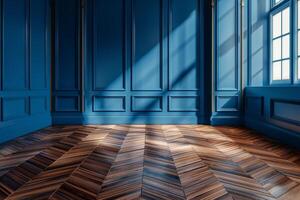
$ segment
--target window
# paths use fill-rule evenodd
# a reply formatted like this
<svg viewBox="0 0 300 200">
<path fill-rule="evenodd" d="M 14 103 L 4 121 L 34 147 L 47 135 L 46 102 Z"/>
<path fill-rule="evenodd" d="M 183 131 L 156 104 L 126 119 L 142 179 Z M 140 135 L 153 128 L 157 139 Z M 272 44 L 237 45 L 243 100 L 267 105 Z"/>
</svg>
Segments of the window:
<svg viewBox="0 0 300 200">
<path fill-rule="evenodd" d="M 291 61 L 290 56 L 291 55 L 290 50 L 290 36 L 291 38 L 290 31 L 290 7 L 287 7 L 277 12 L 271 16 L 272 24 L 272 34 L 271 38 L 272 38 L 271 42 L 272 48 L 271 47 L 272 55 L 271 59 L 272 61 L 272 65 L 271 63 L 272 69 L 272 81 L 290 80 L 290 65 Z M 275 3 L 281 2 L 275 0 Z"/>
</svg>

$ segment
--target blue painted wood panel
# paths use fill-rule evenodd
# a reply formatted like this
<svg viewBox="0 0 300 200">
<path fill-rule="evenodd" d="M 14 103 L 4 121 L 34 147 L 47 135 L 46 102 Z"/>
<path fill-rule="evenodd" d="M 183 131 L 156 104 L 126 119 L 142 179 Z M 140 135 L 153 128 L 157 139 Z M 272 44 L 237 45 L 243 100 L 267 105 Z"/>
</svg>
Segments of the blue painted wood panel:
<svg viewBox="0 0 300 200">
<path fill-rule="evenodd" d="M 194 111 L 198 111 L 199 107 L 201 102 L 199 102 L 200 100 L 201 99 L 197 96 L 170 96 L 169 101 L 169 111 L 174 112 L 181 112 Z"/>
<path fill-rule="evenodd" d="M 30 45 L 30 85 L 31 89 L 46 89 L 48 84 L 46 83 L 50 80 L 47 77 L 47 38 L 46 40 L 47 34 L 47 26 L 46 26 L 48 18 L 47 16 L 48 2 L 39 0 L 31 0 L 30 7 L 30 39 L 29 37 Z"/>
<path fill-rule="evenodd" d="M 298 87 L 247 87 L 245 93 L 246 99 L 254 99 L 246 101 L 245 124 L 246 126 L 254 129 L 259 131 L 263 134 L 267 136 L 275 139 L 279 141 L 290 145 L 299 146 L 300 136 L 299 138 L 300 128 L 300 117 L 299 113 L 300 111 L 300 95 Z M 261 113 L 254 112 L 254 110 L 260 111 L 258 110 L 262 108 Z"/>
<path fill-rule="evenodd" d="M 24 90 L 29 87 L 27 83 L 28 77 L 28 61 L 26 49 L 27 49 L 28 45 L 26 37 L 26 28 L 27 10 L 26 1 L 22 0 L 4 0 L 3 3 L 3 41 L 3 86 L 4 90 Z"/>
<path fill-rule="evenodd" d="M 238 90 L 237 86 L 238 80 L 237 73 L 238 59 L 237 55 L 238 49 L 238 38 L 237 40 L 238 32 L 237 28 L 238 24 L 238 14 L 237 12 L 238 4 L 236 0 L 218 0 L 217 19 L 217 90 Z"/>
<path fill-rule="evenodd" d="M 204 53 L 205 27 L 207 28 L 208 21 L 204 13 L 204 9 L 209 7 L 208 2 L 197 0 L 180 1 L 176 0 L 167 1 L 163 0 L 84 0 L 84 21 L 83 34 L 84 38 L 82 42 L 84 53 L 83 78 L 80 72 L 76 75 L 79 82 L 83 81 L 84 88 L 75 89 L 71 87 L 61 91 L 57 88 L 53 91 L 54 101 L 56 111 L 53 115 L 54 123 L 154 123 L 203 123 L 207 118 L 208 113 L 204 113 L 202 97 L 207 96 L 204 90 L 204 78 L 207 74 L 204 69 Z M 67 26 L 62 29 L 56 29 L 56 36 L 60 42 L 73 44 L 79 39 L 74 38 L 78 30 L 71 26 Z M 73 5 L 68 8 L 73 15 L 72 19 L 63 13 L 56 12 L 57 25 L 67 20 L 71 20 L 71 24 L 78 23 L 77 11 L 80 7 L 79 2 L 73 0 Z M 81 56 L 73 50 L 64 62 L 74 66 L 73 58 Z M 67 70 L 64 65 L 56 64 L 55 77 L 64 81 L 59 74 L 61 70 Z M 78 97 L 79 106 L 75 106 L 75 101 L 67 103 L 67 99 L 58 99 L 54 97 Z M 67 0 L 62 0 L 54 6 L 63 7 L 72 3 Z M 80 111 L 81 99 L 84 99 L 84 112 L 72 113 L 76 108 Z M 65 35 L 60 32 L 70 32 L 71 39 L 64 40 Z M 168 99 L 174 96 L 173 102 Z M 56 45 L 56 49 L 61 47 Z"/>
<path fill-rule="evenodd" d="M 230 124 L 236 125 L 242 123 L 241 108 L 240 79 L 241 81 L 240 72 L 240 54 L 241 50 L 240 41 L 240 0 L 217 0 L 215 8 L 215 30 L 214 37 L 215 45 L 214 58 L 215 62 L 214 87 L 214 106 L 213 104 L 214 111 L 210 122 L 215 125 Z"/>
<path fill-rule="evenodd" d="M 80 112 L 81 108 L 81 72 L 81 54 L 80 33 L 81 25 L 80 21 L 81 9 L 80 0 L 54 0 L 55 10 L 55 42 L 54 46 L 55 50 L 55 66 L 53 69 L 53 108 L 53 112 Z M 76 106 L 74 101 L 71 106 L 67 104 L 69 103 L 64 103 L 64 101 L 69 102 L 70 99 L 61 99 L 60 96 L 72 96 L 76 101 Z M 66 109 L 62 108 L 66 105 Z"/>
<path fill-rule="evenodd" d="M 123 96 L 94 96 L 93 101 L 93 111 L 96 112 L 121 112 L 125 111 L 125 97 Z"/>
<path fill-rule="evenodd" d="M 272 109 L 271 107 L 272 115 L 273 117 L 281 119 L 281 120 L 286 121 L 292 123 L 299 124 L 300 126 L 300 102 L 293 102 L 277 100 L 273 100 L 272 103 Z"/>
<path fill-rule="evenodd" d="M 94 62 L 93 66 L 94 90 L 124 90 L 125 86 L 125 58 L 124 54 L 125 42 L 125 37 L 124 33 L 125 29 L 125 0 L 103 0 L 101 1 L 94 1 L 94 16 L 93 20 L 94 26 Z"/>
<path fill-rule="evenodd" d="M 162 0 L 133 0 L 133 20 L 132 32 L 133 36 L 132 51 L 133 64 L 132 69 L 132 90 L 162 90 L 162 84 L 161 76 L 162 60 L 161 43 L 162 37 Z"/>
<path fill-rule="evenodd" d="M 80 86 L 79 77 L 80 56 L 79 55 L 80 51 L 79 46 L 79 30 L 80 22 L 79 24 L 80 14 L 79 16 L 80 9 L 79 0 L 55 0 L 56 8 L 56 26 L 55 28 L 56 32 L 55 43 L 56 47 L 55 72 L 55 90 L 78 90 Z"/>
<path fill-rule="evenodd" d="M 270 1 L 253 0 L 248 2 L 248 8 L 249 14 L 247 19 L 249 24 L 248 27 L 249 34 L 248 37 L 249 52 L 248 53 L 248 61 L 249 65 L 248 70 L 248 86 L 262 86 L 268 84 L 268 67 L 264 67 L 269 65 L 269 49 L 268 45 L 269 31 L 269 18 L 268 14 L 270 9 Z"/>
<path fill-rule="evenodd" d="M 43 128 L 51 124 L 50 103 L 50 46 L 51 25 L 50 16 L 50 0 L 2 0 L 0 3 L 0 22 L 1 26 L 0 31 L 0 43 L 1 47 L 0 54 L 1 63 L 0 68 L 0 134 L 0 143 L 35 130 Z"/>
<path fill-rule="evenodd" d="M 158 96 L 133 96 L 132 99 L 132 111 L 141 112 L 161 112 L 162 110 L 162 97 Z"/>
<path fill-rule="evenodd" d="M 200 80 L 199 55 L 197 54 L 198 36 L 197 25 L 198 1 L 194 0 L 187 1 L 177 0 L 171 0 L 171 4 L 170 25 L 170 44 L 169 55 L 170 61 L 169 76 L 169 86 L 171 90 L 195 90 L 199 89 Z"/>
</svg>

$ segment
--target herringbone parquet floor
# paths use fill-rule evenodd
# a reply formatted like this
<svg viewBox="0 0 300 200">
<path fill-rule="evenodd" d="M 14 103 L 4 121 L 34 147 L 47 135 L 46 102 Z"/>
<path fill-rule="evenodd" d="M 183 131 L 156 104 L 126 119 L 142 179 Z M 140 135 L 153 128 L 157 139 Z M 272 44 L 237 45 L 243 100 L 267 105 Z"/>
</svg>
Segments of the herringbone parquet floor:
<svg viewBox="0 0 300 200">
<path fill-rule="evenodd" d="M 65 200 L 96 199 L 201 199 L 206 200 L 213 199 L 258 200 L 263 199 L 300 200 L 300 153 L 277 144 L 245 128 L 184 125 L 180 126 L 170 125 L 157 126 L 151 125 L 108 125 L 106 126 L 79 126 L 51 127 L 14 140 L 0 147 L 0 199 L 26 199 L 30 200 L 41 199 Z"/>
</svg>

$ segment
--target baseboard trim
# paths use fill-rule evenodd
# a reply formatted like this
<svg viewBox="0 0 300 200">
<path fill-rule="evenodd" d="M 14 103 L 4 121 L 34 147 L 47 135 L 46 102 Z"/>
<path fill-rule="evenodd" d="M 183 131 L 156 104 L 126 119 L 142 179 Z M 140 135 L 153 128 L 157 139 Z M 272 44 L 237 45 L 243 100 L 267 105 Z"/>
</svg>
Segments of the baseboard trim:
<svg viewBox="0 0 300 200">
<path fill-rule="evenodd" d="M 241 117 L 237 116 L 212 116 L 210 120 L 210 124 L 213 126 L 220 126 L 227 125 L 231 126 L 229 125 L 236 126 L 244 124 L 242 122 L 242 121 Z"/>
<path fill-rule="evenodd" d="M 277 141 L 278 142 L 289 146 L 294 148 L 298 150 L 300 150 L 300 145 L 299 147 L 300 141 L 300 133 L 296 133 L 296 132 L 285 129 L 274 125 L 262 120 L 254 120 L 250 118 L 246 117 L 245 118 L 245 123 L 244 123 L 247 128 L 250 128 L 255 130 L 259 132 L 263 135 Z"/>
<path fill-rule="evenodd" d="M 3 143 L 29 133 L 52 125 L 52 120 L 51 115 L 47 113 L 48 114 L 42 114 L 31 116 L 26 117 L 15 120 L 13 120 L 5 122 L 0 122 L 0 131 L 1 135 L 0 139 L 0 143 Z"/>
<path fill-rule="evenodd" d="M 52 121 L 54 125 L 72 125 L 76 124 L 80 125 L 91 124 L 100 124 L 98 125 L 104 124 L 102 125 L 109 124 L 208 124 L 209 122 L 207 117 L 187 116 L 99 116 L 83 115 L 79 116 L 69 115 L 59 115 L 53 114 L 52 117 Z"/>
</svg>

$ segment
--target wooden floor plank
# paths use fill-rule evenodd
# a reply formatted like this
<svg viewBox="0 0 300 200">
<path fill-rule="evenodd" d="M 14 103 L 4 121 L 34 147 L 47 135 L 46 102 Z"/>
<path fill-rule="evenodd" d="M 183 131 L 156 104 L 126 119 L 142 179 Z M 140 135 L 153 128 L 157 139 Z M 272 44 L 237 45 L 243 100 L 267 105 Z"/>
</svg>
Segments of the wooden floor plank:
<svg viewBox="0 0 300 200">
<path fill-rule="evenodd" d="M 262 199 L 295 200 L 300 199 L 300 156 L 299 152 L 278 144 L 248 129 L 239 127 L 217 127 L 198 125 L 109 125 L 102 126 L 91 125 L 87 126 L 60 126 L 50 127 L 16 139 L 0 146 L 0 199 L 24 200 L 65 199 L 76 200 L 89 199 L 124 199 L 128 200 L 141 199 L 190 199 L 211 200 L 216 199 L 223 200 L 258 200 Z"/>
</svg>

